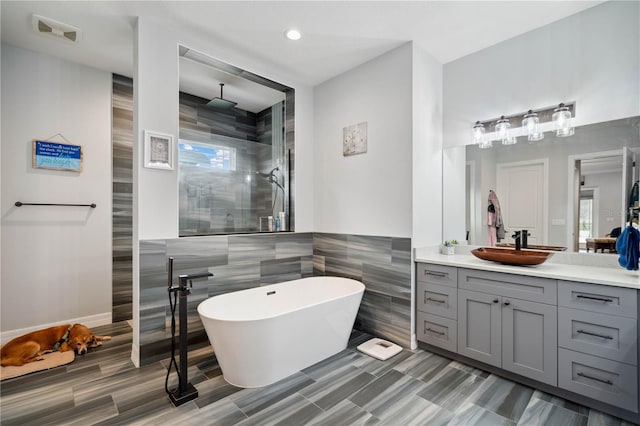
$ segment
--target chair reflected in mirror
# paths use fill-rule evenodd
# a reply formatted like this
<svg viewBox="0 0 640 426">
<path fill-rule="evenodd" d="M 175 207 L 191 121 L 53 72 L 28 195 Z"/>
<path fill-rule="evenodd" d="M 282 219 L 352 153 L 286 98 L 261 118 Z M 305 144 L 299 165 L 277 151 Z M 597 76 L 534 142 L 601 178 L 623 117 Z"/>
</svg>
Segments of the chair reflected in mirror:
<svg viewBox="0 0 640 426">
<path fill-rule="evenodd" d="M 617 227 L 612 229 L 610 233 L 606 234 L 605 237 L 599 238 L 586 238 L 586 249 L 588 253 L 592 249 L 597 253 L 599 249 L 603 254 L 605 249 L 610 253 L 616 253 L 616 242 L 621 233 L 621 227 Z"/>
</svg>

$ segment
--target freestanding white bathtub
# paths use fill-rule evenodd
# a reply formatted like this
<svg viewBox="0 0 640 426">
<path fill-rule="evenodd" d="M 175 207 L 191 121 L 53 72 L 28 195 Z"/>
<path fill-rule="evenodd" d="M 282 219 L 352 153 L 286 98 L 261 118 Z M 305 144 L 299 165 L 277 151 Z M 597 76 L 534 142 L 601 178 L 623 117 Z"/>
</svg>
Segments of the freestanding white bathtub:
<svg viewBox="0 0 640 426">
<path fill-rule="evenodd" d="M 361 282 L 352 279 L 335 277 L 311 277 L 214 296 L 199 304 L 198 311 L 226 381 L 235 386 L 247 388 L 266 386 L 346 349 L 365 287 Z"/>
</svg>

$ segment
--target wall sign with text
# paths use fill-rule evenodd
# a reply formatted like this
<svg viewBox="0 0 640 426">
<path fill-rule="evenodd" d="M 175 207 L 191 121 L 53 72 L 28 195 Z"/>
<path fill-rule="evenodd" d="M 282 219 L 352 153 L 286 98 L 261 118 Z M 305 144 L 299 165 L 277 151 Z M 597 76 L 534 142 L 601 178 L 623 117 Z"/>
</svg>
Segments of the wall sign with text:
<svg viewBox="0 0 640 426">
<path fill-rule="evenodd" d="M 82 146 L 49 141 L 33 140 L 32 168 L 67 171 L 82 172 L 82 167 L 83 153 Z"/>
</svg>

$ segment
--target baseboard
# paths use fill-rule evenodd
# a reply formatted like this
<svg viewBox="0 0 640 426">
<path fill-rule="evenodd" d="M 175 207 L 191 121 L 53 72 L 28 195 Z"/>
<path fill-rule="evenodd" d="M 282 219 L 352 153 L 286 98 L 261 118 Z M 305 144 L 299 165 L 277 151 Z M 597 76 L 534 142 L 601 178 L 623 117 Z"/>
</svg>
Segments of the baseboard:
<svg viewBox="0 0 640 426">
<path fill-rule="evenodd" d="M 133 363 L 136 368 L 140 368 L 140 363 L 139 346 L 135 344 L 132 344 L 131 357 L 131 359 Z"/>
<path fill-rule="evenodd" d="M 43 324 L 4 332 L 0 333 L 0 343 L 3 344 L 16 337 L 35 331 L 63 324 L 73 324 L 80 323 L 90 328 L 113 323 L 112 322 L 112 311 L 89 316 L 70 319 L 54 322 L 56 323 Z"/>
</svg>

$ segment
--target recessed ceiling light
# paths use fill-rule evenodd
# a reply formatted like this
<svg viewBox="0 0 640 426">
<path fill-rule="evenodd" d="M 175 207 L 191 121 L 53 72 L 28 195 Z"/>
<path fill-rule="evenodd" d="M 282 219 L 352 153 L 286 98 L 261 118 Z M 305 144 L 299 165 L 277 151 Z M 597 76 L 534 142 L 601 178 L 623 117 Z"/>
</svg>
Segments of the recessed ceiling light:
<svg viewBox="0 0 640 426">
<path fill-rule="evenodd" d="M 295 29 L 290 29 L 286 31 L 285 36 L 290 40 L 297 40 L 301 39 L 302 35 L 301 32 Z"/>
</svg>

